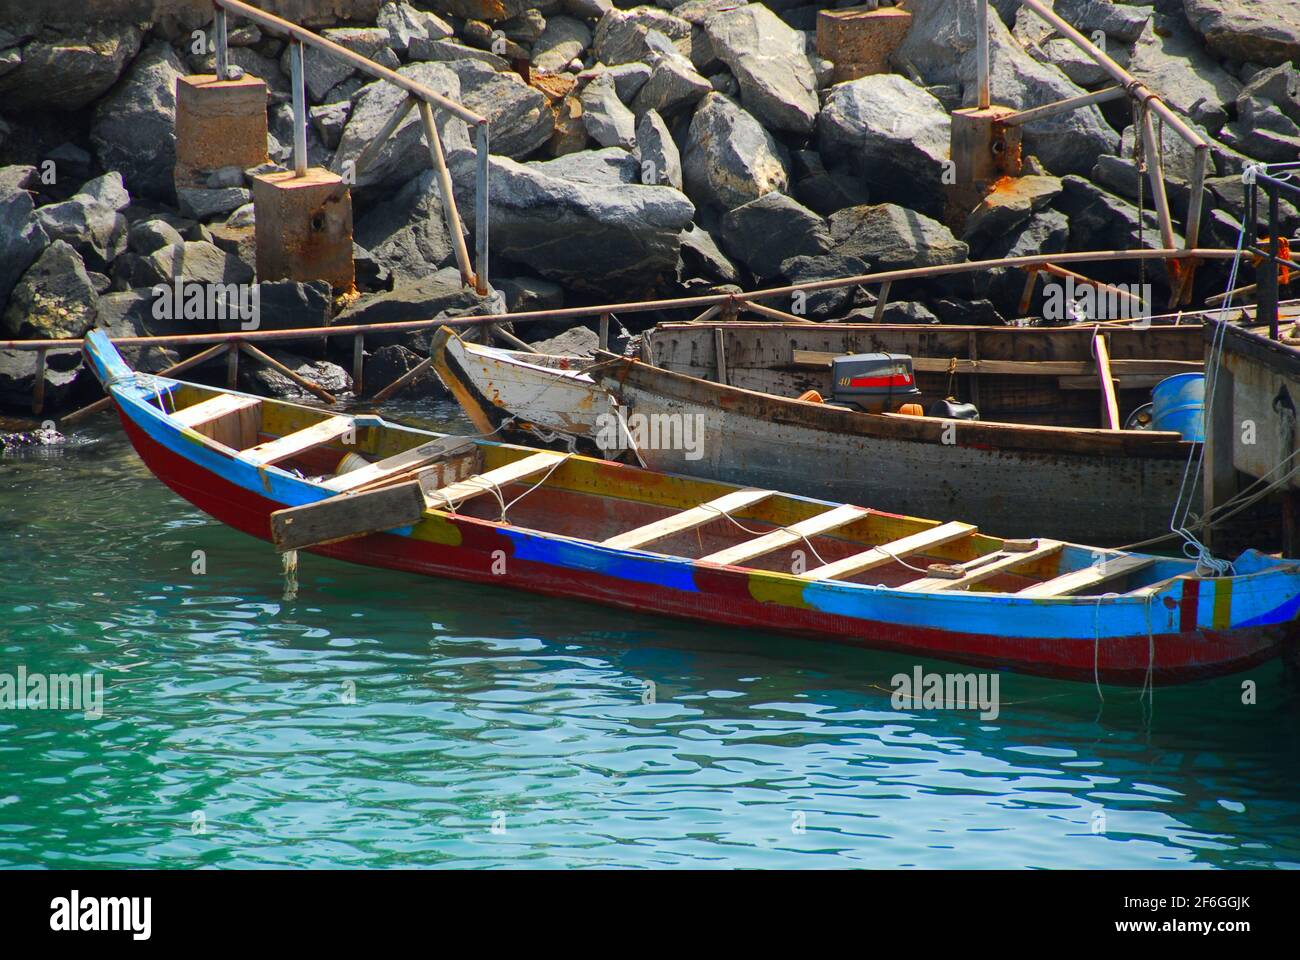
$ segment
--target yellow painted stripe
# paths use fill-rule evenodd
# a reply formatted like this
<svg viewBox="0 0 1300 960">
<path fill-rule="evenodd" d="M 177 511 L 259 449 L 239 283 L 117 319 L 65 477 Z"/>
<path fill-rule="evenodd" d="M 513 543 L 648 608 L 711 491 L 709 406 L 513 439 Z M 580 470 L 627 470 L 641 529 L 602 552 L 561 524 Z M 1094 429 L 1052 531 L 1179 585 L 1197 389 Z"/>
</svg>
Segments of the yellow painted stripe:
<svg viewBox="0 0 1300 960">
<path fill-rule="evenodd" d="M 1229 578 L 1221 578 L 1213 581 L 1215 589 L 1213 605 L 1212 624 L 1213 628 L 1217 629 L 1228 628 L 1231 624 L 1231 602 L 1233 586 L 1233 580 Z"/>
</svg>

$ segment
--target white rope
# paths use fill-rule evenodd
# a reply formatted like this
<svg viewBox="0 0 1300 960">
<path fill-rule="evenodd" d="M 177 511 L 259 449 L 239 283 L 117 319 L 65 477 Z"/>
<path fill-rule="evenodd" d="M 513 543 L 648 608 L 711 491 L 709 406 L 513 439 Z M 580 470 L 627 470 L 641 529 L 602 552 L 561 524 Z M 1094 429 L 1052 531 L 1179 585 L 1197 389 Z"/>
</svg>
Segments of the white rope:
<svg viewBox="0 0 1300 960">
<path fill-rule="evenodd" d="M 1112 592 L 1097 596 L 1094 608 L 1094 683 L 1099 700 L 1104 704 L 1104 698 L 1099 681 L 1099 660 L 1100 628 L 1099 617 L 1102 600 L 1118 598 L 1120 594 Z"/>
<path fill-rule="evenodd" d="M 760 537 L 771 531 L 758 531 L 746 527 L 724 510 L 710 503 L 703 503 L 700 507 L 721 515 L 743 531 L 755 537 Z M 827 565 L 827 561 L 820 555 L 807 536 L 799 531 L 785 525 L 776 525 L 776 529 L 782 530 L 803 540 L 820 565 Z"/>
</svg>

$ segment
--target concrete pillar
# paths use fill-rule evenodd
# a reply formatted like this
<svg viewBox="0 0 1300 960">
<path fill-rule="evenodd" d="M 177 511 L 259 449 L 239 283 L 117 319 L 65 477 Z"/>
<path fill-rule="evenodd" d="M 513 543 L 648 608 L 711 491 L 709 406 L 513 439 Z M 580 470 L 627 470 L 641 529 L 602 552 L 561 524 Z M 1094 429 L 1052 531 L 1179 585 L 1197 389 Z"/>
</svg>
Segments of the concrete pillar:
<svg viewBox="0 0 1300 960">
<path fill-rule="evenodd" d="M 292 171 L 255 176 L 252 187 L 256 226 L 256 266 L 259 280 L 293 279 L 299 281 L 323 279 L 331 283 L 337 296 L 354 288 L 352 208 L 349 189 L 340 176 L 320 168 L 310 168 L 304 177 L 296 177 Z"/>
<path fill-rule="evenodd" d="M 834 63 L 833 83 L 837 83 L 891 71 L 890 59 L 906 37 L 912 23 L 912 13 L 897 7 L 875 8 L 871 5 L 819 11 L 816 34 L 818 55 Z"/>
<path fill-rule="evenodd" d="M 208 172 L 230 165 L 245 169 L 267 163 L 267 87 L 264 81 L 248 76 L 235 80 L 218 81 L 215 75 L 194 75 L 177 78 L 175 127 L 176 147 L 175 181 L 178 187 L 203 186 Z"/>
<path fill-rule="evenodd" d="M 1021 150 L 1022 132 L 1019 126 L 1004 124 L 1003 120 L 1017 112 L 1014 108 L 994 105 L 986 109 L 964 108 L 953 112 L 951 121 L 950 155 L 955 164 L 955 173 L 958 183 L 986 182 L 1005 176 L 1019 176 L 1021 169 Z"/>
</svg>

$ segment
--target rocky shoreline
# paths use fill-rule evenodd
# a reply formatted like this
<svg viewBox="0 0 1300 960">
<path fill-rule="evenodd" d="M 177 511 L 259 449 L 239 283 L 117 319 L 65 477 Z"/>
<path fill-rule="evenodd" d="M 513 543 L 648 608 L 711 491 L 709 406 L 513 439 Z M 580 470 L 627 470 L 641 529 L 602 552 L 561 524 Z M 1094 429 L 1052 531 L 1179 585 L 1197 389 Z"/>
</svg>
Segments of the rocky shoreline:
<svg viewBox="0 0 1300 960">
<path fill-rule="evenodd" d="M 356 293 L 285 280 L 258 284 L 262 329 L 458 316 L 749 289 L 903 267 L 1042 253 L 1157 245 L 1158 225 L 1138 176 L 1130 102 L 1116 100 L 1025 127 L 1025 173 L 989 201 L 963 207 L 944 177 L 951 111 L 974 101 L 973 7 L 948 0 L 906 0 L 913 24 L 886 72 L 834 83 L 835 65 L 817 55 L 817 5 L 700 0 L 637 5 L 598 0 L 414 0 L 331 5 L 311 28 L 484 114 L 491 122 L 492 293 L 483 299 L 462 288 L 427 149 L 412 115 L 354 185 Z M 156 17 L 75 23 L 26 22 L 6 5 L 0 23 L 0 339 L 75 338 L 98 326 L 117 336 L 221 330 L 210 315 L 158 317 L 156 289 L 183 279 L 209 285 L 255 283 L 250 171 L 219 170 L 198 187 L 174 185 L 176 78 L 214 70 L 209 6 L 156 4 Z M 1159 0 L 1143 3 L 1057 0 L 1056 9 L 1213 140 L 1201 245 L 1235 246 L 1245 164 L 1300 159 L 1300 0 Z M 993 102 L 1025 109 L 1107 86 L 1110 78 L 1015 0 L 997 0 L 989 17 Z M 344 170 L 391 115 L 399 93 L 311 50 L 306 57 L 310 163 Z M 883 319 L 896 322 L 1004 323 L 1015 316 L 1024 274 L 1003 270 L 896 288 Z M 273 165 L 291 163 L 292 120 L 286 44 L 232 19 L 230 63 L 270 88 L 268 154 Z M 98 395 L 75 350 L 51 350 L 46 359 L 46 409 L 64 409 Z M 427 334 L 367 338 L 366 384 L 381 387 L 418 362 Z M 439 119 L 462 213 L 473 228 L 473 143 L 462 121 Z M 341 396 L 352 390 L 346 359 L 305 346 L 306 356 L 272 349 L 272 355 Z M 34 377 L 32 353 L 0 350 L 0 409 L 29 410 Z M 873 298 L 862 290 L 814 294 L 803 307 L 811 320 L 871 320 Z M 1176 226 L 1185 214 L 1192 154 L 1167 130 L 1162 139 Z M 588 347 L 595 336 L 565 323 L 521 325 L 515 333 L 532 343 L 564 333 L 554 350 Z M 298 388 L 275 371 L 244 365 L 245 388 L 292 395 Z M 179 360 L 174 350 L 148 348 L 127 357 L 145 371 Z M 1208 263 L 1198 275 L 1197 297 L 1223 289 L 1224 267 Z M 629 335 L 672 314 L 619 317 Z M 1089 270 L 1098 279 L 1136 280 L 1134 266 Z M 1300 213 L 1284 204 L 1284 227 L 1294 236 Z M 1162 269 L 1144 274 L 1160 290 Z"/>
</svg>

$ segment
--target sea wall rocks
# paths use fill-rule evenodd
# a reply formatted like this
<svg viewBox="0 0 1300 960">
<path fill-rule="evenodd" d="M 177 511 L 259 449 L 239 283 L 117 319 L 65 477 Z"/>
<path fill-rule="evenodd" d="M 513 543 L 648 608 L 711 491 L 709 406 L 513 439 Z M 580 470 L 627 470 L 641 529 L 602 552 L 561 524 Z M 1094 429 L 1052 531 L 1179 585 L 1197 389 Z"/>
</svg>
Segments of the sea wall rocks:
<svg viewBox="0 0 1300 960">
<path fill-rule="evenodd" d="M 265 0 L 261 3 L 487 117 L 490 131 L 490 294 L 481 298 L 461 286 L 453 238 L 418 110 L 411 110 L 367 168 L 354 165 L 407 94 L 313 50 L 306 59 L 309 161 L 353 179 L 355 291 L 286 282 L 261 283 L 268 325 L 460 316 L 718 291 L 981 258 L 1158 243 L 1149 182 L 1139 189 L 1131 105 L 1117 100 L 1024 127 L 1023 174 L 979 193 L 955 183 L 950 147 L 952 111 L 976 102 L 973 4 L 907 0 L 913 27 L 883 73 L 839 83 L 815 48 L 816 4 L 732 0 Z M 294 134 L 287 43 L 232 17 L 229 63 L 268 84 L 268 167 L 225 170 L 175 189 L 175 82 L 182 74 L 215 70 L 207 0 L 92 0 L 87 16 L 0 16 L 0 322 L 10 337 L 79 336 L 85 329 L 194 331 L 232 328 L 230 318 L 152 316 L 158 283 L 255 284 L 250 176 L 291 165 Z M 1056 0 L 1055 9 L 1179 110 L 1212 141 L 1203 241 L 1234 241 L 1246 164 L 1300 158 L 1300 0 L 1160 0 L 1156 3 Z M 1114 82 L 1097 64 L 1014 0 L 998 0 L 989 22 L 993 103 L 1026 109 L 1101 89 Z M 997 322 L 1015 315 L 1024 277 L 1016 271 L 999 270 L 899 290 L 884 319 Z M 447 111 L 434 110 L 469 251 L 475 251 L 474 131 Z M 1193 153 L 1167 126 L 1162 150 L 1176 220 L 1186 211 Z M 375 336 L 366 373 L 410 368 L 428 336 Z M 870 318 L 870 294 L 845 290 L 818 292 L 805 305 L 812 319 Z M 51 403 L 80 393 L 76 351 L 50 362 L 46 393 Z M 23 361 L 0 354 L 1 394 L 17 396 L 33 378 Z M 1198 270 L 1200 296 L 1223 286 L 1224 265 L 1206 262 Z M 563 333 L 571 323 L 518 324 L 515 333 L 530 340 Z M 675 314 L 629 316 L 630 332 Z M 158 350 L 138 353 L 151 366 L 181 354 Z M 1295 206 L 1282 205 L 1285 228 L 1300 229 Z M 281 390 L 269 377 L 248 382 Z"/>
</svg>

